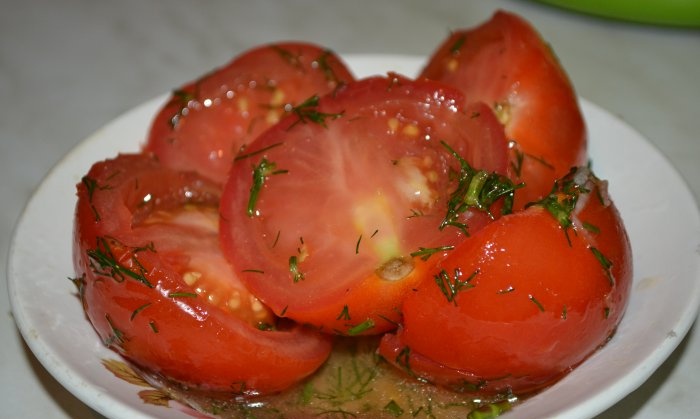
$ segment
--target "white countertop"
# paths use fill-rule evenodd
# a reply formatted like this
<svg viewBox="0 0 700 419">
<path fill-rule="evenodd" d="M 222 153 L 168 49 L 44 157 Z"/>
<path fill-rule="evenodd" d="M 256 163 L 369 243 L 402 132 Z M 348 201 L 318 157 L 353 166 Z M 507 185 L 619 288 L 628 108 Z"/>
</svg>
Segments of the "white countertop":
<svg viewBox="0 0 700 419">
<path fill-rule="evenodd" d="M 60 158 L 95 130 L 127 110 L 230 60 L 236 53 L 262 42 L 291 39 L 314 41 L 341 53 L 369 53 L 428 54 L 451 29 L 470 26 L 487 19 L 496 7 L 511 10 L 530 20 L 553 46 L 581 96 L 595 102 L 632 125 L 662 151 L 685 178 L 697 200 L 700 196 L 700 139 L 697 128 L 700 117 L 700 31 L 631 24 L 574 14 L 527 1 L 469 1 L 465 0 L 397 1 L 248 1 L 140 0 L 118 1 L 62 0 L 33 0 L 22 2 L 0 0 L 0 203 L 0 253 L 5 261 L 13 229 L 27 200 L 49 170 Z M 0 417 L 85 418 L 98 416 L 54 381 L 28 350 L 14 324 L 8 301 L 5 267 L 0 282 Z M 644 385 L 600 416 L 604 418 L 691 418 L 700 413 L 700 337 L 693 328 L 674 353 Z M 635 164 L 621 156 L 620 164 Z"/>
</svg>

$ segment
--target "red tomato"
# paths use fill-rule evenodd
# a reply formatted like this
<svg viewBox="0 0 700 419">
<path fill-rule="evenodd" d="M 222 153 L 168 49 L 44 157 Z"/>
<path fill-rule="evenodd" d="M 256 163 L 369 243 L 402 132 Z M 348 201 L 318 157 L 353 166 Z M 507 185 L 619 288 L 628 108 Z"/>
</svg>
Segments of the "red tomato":
<svg viewBox="0 0 700 419">
<path fill-rule="evenodd" d="M 266 330 L 275 326 L 275 318 L 239 281 L 222 255 L 218 243 L 218 218 L 219 186 L 192 172 L 179 172 L 163 168 L 156 160 L 145 155 L 121 155 L 117 158 L 95 164 L 79 185 L 74 240 L 74 261 L 82 300 L 88 317 L 105 343 L 145 369 L 192 386 L 221 391 L 239 391 L 246 394 L 274 392 L 285 388 L 313 372 L 329 356 L 330 344 L 325 337 L 298 326 L 276 331 Z"/>
<path fill-rule="evenodd" d="M 446 223 L 449 195 L 459 187 L 454 175 L 459 174 L 461 157 L 480 170 L 478 179 L 486 180 L 487 173 L 507 171 L 507 144 L 501 126 L 487 106 L 479 104 L 464 108 L 461 94 L 449 87 L 428 80 L 414 82 L 396 75 L 353 82 L 316 102 L 308 102 L 252 143 L 234 164 L 222 198 L 221 236 L 225 253 L 250 290 L 279 315 L 316 326 L 323 331 L 348 335 L 380 333 L 396 326 L 402 297 L 419 282 L 434 259 L 423 260 L 424 253 L 442 253 L 441 247 L 454 245 L 464 234 L 461 224 L 472 233 L 489 220 L 484 212 L 460 210 Z M 465 186 L 456 200 L 464 199 Z M 501 179 L 492 173 L 491 181 Z"/>
<path fill-rule="evenodd" d="M 223 67 L 176 90 L 154 119 L 145 149 L 157 155 L 166 166 L 182 170 L 194 170 L 221 184 L 225 181 L 234 155 L 246 144 L 271 125 L 277 122 L 292 106 L 314 95 L 324 94 L 353 79 L 349 70 L 334 53 L 312 44 L 288 42 L 262 46 L 245 52 Z"/>
<path fill-rule="evenodd" d="M 612 335 L 625 309 L 632 279 L 632 257 L 627 235 L 617 210 L 607 195 L 605 183 L 598 180 L 586 169 L 579 169 L 560 181 L 556 192 L 539 203 L 524 210 L 498 219 L 467 239 L 438 264 L 429 278 L 407 297 L 403 306 L 404 322 L 397 334 L 384 336 L 379 351 L 386 359 L 417 377 L 463 391 L 491 393 L 512 391 L 517 394 L 528 393 L 550 384 L 584 360 Z"/>
<path fill-rule="evenodd" d="M 530 24 L 514 14 L 499 11 L 488 21 L 473 29 L 455 31 L 437 48 L 420 76 L 445 82 L 457 87 L 464 92 L 467 102 L 482 101 L 490 104 L 505 127 L 507 137 L 513 141 L 511 174 L 514 179 L 526 185 L 516 196 L 516 208 L 521 208 L 526 204 L 548 194 L 554 180 L 563 176 L 573 167 L 585 165 L 587 161 L 587 136 L 583 118 L 572 86 L 565 72 L 550 48 Z"/>
</svg>

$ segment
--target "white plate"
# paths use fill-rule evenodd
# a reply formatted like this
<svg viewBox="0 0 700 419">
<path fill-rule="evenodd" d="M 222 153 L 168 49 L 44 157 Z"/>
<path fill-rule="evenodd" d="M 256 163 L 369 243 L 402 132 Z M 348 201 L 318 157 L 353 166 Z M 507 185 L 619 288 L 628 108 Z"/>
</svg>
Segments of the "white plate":
<svg viewBox="0 0 700 419">
<path fill-rule="evenodd" d="M 700 294 L 700 214 L 688 188 L 670 163 L 639 134 L 618 119 L 592 103 L 581 100 L 590 133 L 590 153 L 597 176 L 610 180 L 611 193 L 625 220 L 633 246 L 635 276 L 630 305 L 618 331 L 610 343 L 557 384 L 517 407 L 511 414 L 518 417 L 590 417 L 606 409 L 641 385 L 678 345 L 696 318 Z M 136 394 L 142 389 L 114 377 L 101 363 L 101 359 L 118 357 L 103 346 L 84 316 L 73 285 L 67 278 L 73 275 L 71 249 L 75 186 L 94 162 L 114 156 L 119 152 L 137 151 L 144 138 L 150 120 L 165 98 L 160 97 L 138 107 L 118 118 L 86 140 L 68 155 L 51 171 L 30 200 L 16 229 L 10 253 L 8 271 L 10 297 L 15 320 L 28 345 L 47 370 L 63 385 L 89 406 L 108 417 L 133 419 L 150 417 L 189 418 L 177 405 L 171 409 L 144 404 Z M 386 73 L 387 69 L 413 76 L 424 62 L 420 57 L 375 55 L 345 57 L 358 76 Z"/>
</svg>

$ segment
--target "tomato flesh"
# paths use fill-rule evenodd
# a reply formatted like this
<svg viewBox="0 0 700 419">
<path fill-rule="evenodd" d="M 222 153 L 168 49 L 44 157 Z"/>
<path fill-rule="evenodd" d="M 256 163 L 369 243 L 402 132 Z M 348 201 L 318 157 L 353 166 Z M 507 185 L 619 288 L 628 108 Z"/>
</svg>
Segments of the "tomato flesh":
<svg viewBox="0 0 700 419">
<path fill-rule="evenodd" d="M 441 81 L 457 87 L 464 93 L 466 102 L 482 101 L 490 105 L 498 115 L 505 128 L 508 139 L 513 141 L 511 176 L 526 186 L 516 195 L 516 209 L 547 195 L 553 182 L 564 175 L 573 167 L 587 164 L 587 136 L 584 122 L 574 90 L 567 75 L 550 48 L 530 24 L 520 17 L 508 12 L 499 11 L 488 21 L 474 28 L 454 31 L 434 52 L 419 76 Z"/>
<path fill-rule="evenodd" d="M 425 269 L 438 257 L 425 259 L 410 254 L 422 249 L 455 245 L 465 234 L 457 228 L 439 228 L 447 209 L 446 199 L 455 187 L 451 175 L 458 165 L 445 144 L 474 165 L 489 172 L 506 173 L 507 145 L 501 126 L 486 105 L 461 106 L 461 94 L 449 87 L 430 81 L 412 81 L 397 75 L 386 77 L 375 77 L 348 84 L 320 100 L 318 106 L 298 111 L 250 144 L 242 158 L 235 163 L 222 198 L 222 242 L 226 255 L 249 289 L 276 313 L 302 323 L 309 323 L 329 333 L 350 334 L 380 333 L 394 327 L 399 317 L 399 306 L 404 294 L 421 280 Z M 490 221 L 484 212 L 466 211 L 461 217 L 471 233 Z M 257 191 L 253 185 L 256 176 L 264 180 Z"/>
<path fill-rule="evenodd" d="M 319 95 L 329 92 L 354 78 L 349 70 L 337 55 L 319 46 L 307 43 L 286 42 L 261 46 L 245 52 L 226 65 L 204 76 L 177 89 L 153 120 L 145 150 L 158 156 L 165 165 L 176 169 L 197 171 L 220 184 L 225 182 L 234 155 L 246 144 L 276 122 L 289 111 L 290 107 L 314 95 Z"/>
<path fill-rule="evenodd" d="M 405 299 L 403 307 L 404 321 L 397 334 L 385 336 L 379 350 L 389 361 L 419 377 L 457 390 L 490 393 L 509 392 L 525 394 L 551 384 L 605 343 L 614 331 L 625 309 L 632 279 L 631 252 L 628 239 L 618 212 L 606 196 L 605 184 L 588 175 L 587 169 L 579 169 L 578 180 L 588 177 L 581 185 L 581 193 L 572 216 L 573 224 L 565 229 L 544 205 L 535 205 L 523 211 L 502 217 L 467 239 L 437 265 L 430 277 Z"/>
<path fill-rule="evenodd" d="M 276 323 L 273 314 L 242 285 L 228 264 L 219 247 L 217 210 L 220 194 L 220 186 L 196 174 L 165 169 L 152 157 L 142 154 L 121 156 L 94 165 L 78 187 L 74 241 L 74 261 L 82 300 L 88 317 L 104 342 L 145 370 L 197 388 L 253 394 L 276 392 L 288 387 L 311 373 L 324 362 L 330 351 L 330 344 L 326 338 L 299 326 L 268 332 Z"/>
</svg>

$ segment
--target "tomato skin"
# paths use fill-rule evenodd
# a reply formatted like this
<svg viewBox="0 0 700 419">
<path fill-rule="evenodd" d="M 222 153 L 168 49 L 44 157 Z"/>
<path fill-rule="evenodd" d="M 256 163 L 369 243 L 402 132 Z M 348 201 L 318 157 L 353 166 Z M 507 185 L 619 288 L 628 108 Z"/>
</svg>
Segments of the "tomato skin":
<svg viewBox="0 0 700 419">
<path fill-rule="evenodd" d="M 404 295 L 419 282 L 437 257 L 426 260 L 409 255 L 422 247 L 431 248 L 453 244 L 461 240 L 462 232 L 452 226 L 440 231 L 438 226 L 445 216 L 447 196 L 454 186 L 449 174 L 458 164 L 439 140 L 443 140 L 478 167 L 505 174 L 507 162 L 507 145 L 501 126 L 486 105 L 455 106 L 463 98 L 456 89 L 431 81 L 415 81 L 393 74 L 386 77 L 374 77 L 347 84 L 321 100 L 306 116 L 292 115 L 259 137 L 245 151 L 247 156 L 235 162 L 224 190 L 221 207 L 221 236 L 224 252 L 249 289 L 278 315 L 315 326 L 324 332 L 342 334 L 378 334 L 394 328 L 400 317 L 399 306 Z M 255 171 L 264 162 L 273 165 L 278 174 L 266 176 L 253 211 L 247 213 Z M 470 212 L 466 215 L 471 233 L 490 221 L 485 213 Z M 398 278 L 387 279 L 384 268 L 389 262 L 406 269 Z M 311 122 L 313 116 L 325 116 L 321 122 Z M 294 278 L 294 269 L 304 274 Z"/>
<path fill-rule="evenodd" d="M 490 20 L 474 28 L 455 31 L 436 49 L 420 76 L 454 85 L 464 92 L 467 102 L 484 101 L 494 108 L 505 128 L 507 137 L 513 141 L 511 176 L 519 182 L 525 182 L 525 187 L 517 194 L 515 207 L 519 208 L 548 194 L 553 182 L 567 173 L 571 167 L 586 165 L 587 161 L 587 132 L 576 95 L 567 75 L 550 48 L 531 25 L 520 17 L 509 12 L 497 11 Z"/>
<path fill-rule="evenodd" d="M 303 101 L 313 95 L 322 95 L 355 78 L 337 55 L 317 45 L 298 42 L 282 42 L 257 47 L 242 53 L 226 65 L 181 87 L 174 92 L 155 117 L 152 123 L 145 150 L 158 156 L 165 165 L 176 169 L 197 171 L 220 184 L 224 183 L 234 157 L 238 150 L 276 122 L 288 111 L 288 107 Z"/>
<path fill-rule="evenodd" d="M 134 154 L 96 163 L 78 186 L 73 253 L 80 294 L 86 314 L 105 344 L 148 371 L 196 388 L 245 394 L 263 394 L 283 390 L 308 375 L 324 362 L 330 351 L 330 342 L 324 337 L 298 326 L 278 331 L 262 331 L 234 312 L 214 302 L 185 280 L 183 270 L 202 249 L 208 256 L 207 262 L 225 265 L 220 271 L 231 276 L 215 279 L 222 282 L 220 288 L 235 287 L 237 281 L 218 248 L 218 234 L 205 234 L 195 225 L 171 225 L 150 217 L 158 211 L 172 211 L 184 207 L 213 207 L 215 215 L 220 195 L 220 186 L 196 174 L 165 169 L 151 156 Z"/>
<path fill-rule="evenodd" d="M 551 384 L 587 358 L 613 334 L 625 310 L 632 280 L 632 259 L 629 241 L 619 214 L 607 195 L 605 183 L 591 177 L 585 184 L 592 191 L 580 195 L 567 238 L 563 227 L 543 206 L 537 205 L 497 220 L 467 239 L 437 265 L 433 273 L 437 276 L 443 269 L 454 285 L 455 272 L 461 272 L 461 280 L 468 283 L 455 292 L 452 301 L 448 301 L 449 291 L 441 290 L 437 280 L 427 279 L 403 303 L 403 325 L 396 334 L 384 336 L 379 351 L 390 362 L 418 377 L 461 391 L 495 393 L 511 391 L 517 394 L 526 394 Z M 611 265 L 609 272 L 592 249 L 596 248 Z"/>
</svg>

